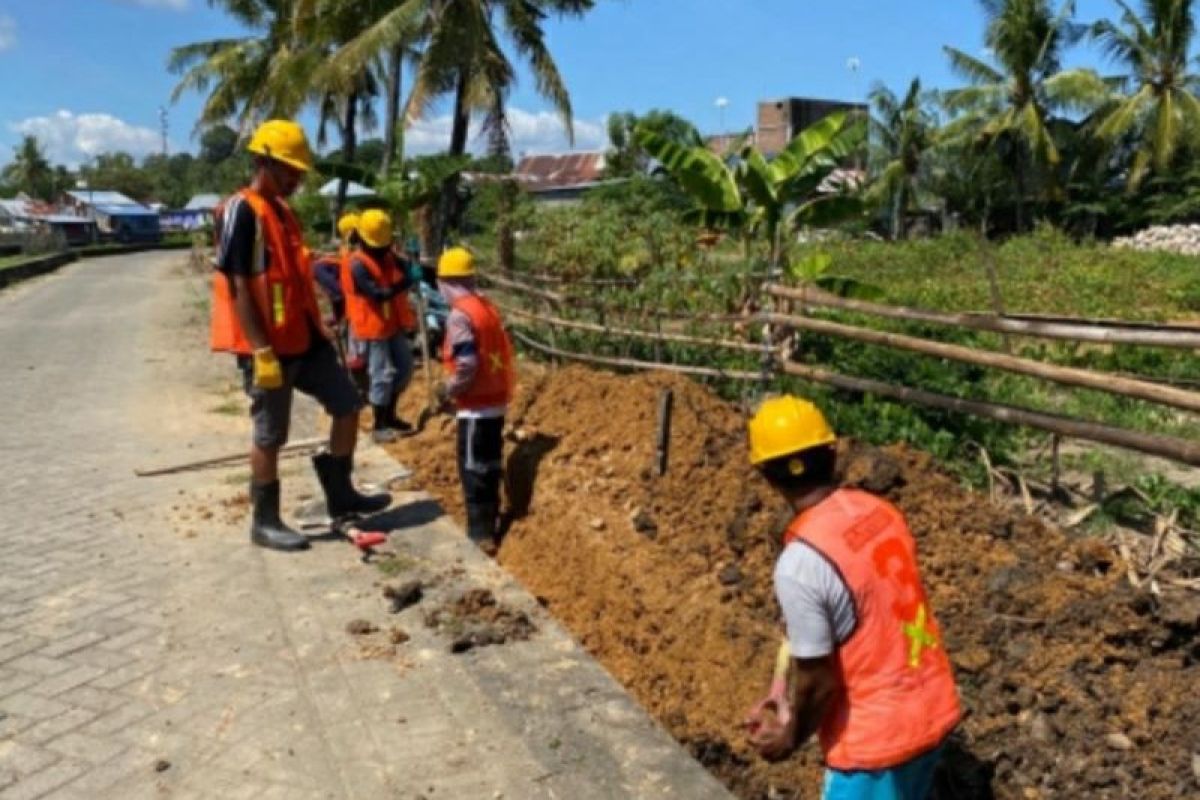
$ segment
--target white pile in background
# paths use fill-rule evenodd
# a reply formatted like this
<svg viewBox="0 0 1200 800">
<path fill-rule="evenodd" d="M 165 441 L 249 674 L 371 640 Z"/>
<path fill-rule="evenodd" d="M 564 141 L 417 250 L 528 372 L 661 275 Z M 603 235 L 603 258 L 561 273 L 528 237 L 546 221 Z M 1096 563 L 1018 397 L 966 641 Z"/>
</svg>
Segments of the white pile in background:
<svg viewBox="0 0 1200 800">
<path fill-rule="evenodd" d="M 1152 226 L 1141 231 L 1132 236 L 1113 239 L 1112 246 L 1119 249 L 1131 249 L 1141 251 L 1162 251 L 1188 255 L 1200 255 L 1200 224 L 1178 224 L 1180 225 Z"/>
</svg>

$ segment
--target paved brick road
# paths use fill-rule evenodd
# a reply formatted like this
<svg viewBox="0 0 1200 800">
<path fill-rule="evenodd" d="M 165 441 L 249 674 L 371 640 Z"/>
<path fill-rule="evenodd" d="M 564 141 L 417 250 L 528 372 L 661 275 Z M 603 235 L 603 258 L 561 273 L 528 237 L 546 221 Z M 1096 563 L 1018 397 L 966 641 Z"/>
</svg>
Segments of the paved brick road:
<svg viewBox="0 0 1200 800">
<path fill-rule="evenodd" d="M 425 604 L 468 586 L 486 586 L 534 615 L 543 630 L 530 642 L 450 656 L 443 641 L 421 624 L 421 607 L 390 617 L 378 595 L 380 575 L 340 542 L 321 543 L 300 556 L 269 553 L 247 546 L 241 507 L 244 467 L 149 479 L 134 478 L 134 467 L 178 462 L 238 450 L 246 433 L 236 394 L 227 396 L 230 366 L 204 354 L 195 279 L 184 277 L 176 255 L 145 254 L 88 261 L 0 294 L 0 349 L 7 374 L 0 388 L 0 627 L 0 800 L 47 797 L 114 798 L 519 798 L 728 797 L 511 581 L 469 547 L 449 522 L 417 495 L 402 495 L 393 542 L 425 574 L 451 574 Z M 395 658 L 371 658 L 343 629 L 355 617 L 402 627 L 413 636 Z M 291 508 L 315 492 L 306 463 L 297 458 L 285 470 L 285 503 Z M 378 450 L 360 453 L 360 473 L 381 482 L 397 469 Z"/>
</svg>

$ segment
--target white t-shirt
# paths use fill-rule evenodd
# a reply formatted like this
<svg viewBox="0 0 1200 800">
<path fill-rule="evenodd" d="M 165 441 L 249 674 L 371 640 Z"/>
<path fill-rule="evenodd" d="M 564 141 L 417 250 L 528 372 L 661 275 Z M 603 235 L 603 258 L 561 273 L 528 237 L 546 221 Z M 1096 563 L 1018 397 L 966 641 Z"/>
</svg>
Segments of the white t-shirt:
<svg viewBox="0 0 1200 800">
<path fill-rule="evenodd" d="M 852 635 L 857 625 L 856 609 L 851 591 L 836 568 L 822 553 L 803 541 L 794 541 L 785 548 L 776 565 L 774 579 L 777 597 L 784 615 L 791 654 L 796 658 L 817 658 L 829 655 Z"/>
</svg>

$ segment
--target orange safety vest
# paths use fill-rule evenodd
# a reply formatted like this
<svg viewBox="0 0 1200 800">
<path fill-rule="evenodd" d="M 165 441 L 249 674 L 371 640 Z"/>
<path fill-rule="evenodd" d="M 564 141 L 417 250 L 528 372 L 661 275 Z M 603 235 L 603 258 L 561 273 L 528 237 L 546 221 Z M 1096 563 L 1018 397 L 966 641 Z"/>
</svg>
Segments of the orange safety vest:
<svg viewBox="0 0 1200 800">
<path fill-rule="evenodd" d="M 247 187 L 239 193 L 254 211 L 268 256 L 265 272 L 249 277 L 249 286 L 271 347 L 279 355 L 299 355 L 309 348 L 312 329 L 320 330 L 320 315 L 316 298 L 309 253 L 304 244 L 299 224 L 290 209 L 281 202 L 278 207 Z M 210 349 L 248 355 L 254 350 L 241 328 L 235 309 L 229 278 L 219 270 L 214 273 L 212 287 Z"/>
<path fill-rule="evenodd" d="M 359 340 L 387 340 L 399 332 L 413 330 L 417 325 L 406 291 L 400 292 L 381 304 L 359 292 L 353 280 L 352 263 L 354 258 L 360 259 L 377 282 L 385 288 L 399 282 L 402 276 L 394 255 L 389 252 L 381 265 L 363 249 L 352 253 L 345 251 L 342 259 L 341 281 L 346 303 L 346 313 L 352 335 Z"/>
<path fill-rule="evenodd" d="M 798 541 L 816 550 L 834 566 L 850 589 L 854 602 L 858 626 L 833 655 L 842 685 L 822 720 L 819 736 L 827 765 L 841 771 L 887 769 L 901 765 L 933 749 L 954 729 L 962 715 L 949 659 L 942 645 L 942 638 L 918 572 L 914 539 L 901 512 L 883 499 L 862 491 L 841 489 L 798 516 L 785 533 L 785 545 Z"/>
<path fill-rule="evenodd" d="M 468 294 L 454 301 L 452 307 L 468 316 L 474 333 L 479 365 L 473 381 L 467 389 L 454 399 L 458 410 L 474 410 L 506 405 L 511 401 L 515 384 L 515 370 L 513 348 L 496 307 L 482 295 Z M 443 342 L 443 363 L 448 374 L 454 374 L 455 363 L 449 336 Z"/>
</svg>

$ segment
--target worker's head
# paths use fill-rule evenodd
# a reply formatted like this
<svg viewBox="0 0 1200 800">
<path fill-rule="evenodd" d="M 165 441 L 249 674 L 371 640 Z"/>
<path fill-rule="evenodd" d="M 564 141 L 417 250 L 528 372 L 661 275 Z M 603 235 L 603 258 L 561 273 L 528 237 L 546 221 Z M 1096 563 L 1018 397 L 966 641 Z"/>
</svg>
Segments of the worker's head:
<svg viewBox="0 0 1200 800">
<path fill-rule="evenodd" d="M 266 193 L 286 197 L 294 193 L 307 173 L 313 169 L 313 158 L 303 128 L 297 123 L 287 120 L 268 120 L 257 128 L 250 140 L 247 149 L 256 156 L 256 181 Z"/>
<path fill-rule="evenodd" d="M 760 406 L 748 425 L 750 460 L 772 487 L 785 496 L 798 510 L 805 505 L 806 499 L 834 485 L 836 468 L 836 436 L 821 411 L 811 402 L 789 395 L 767 399 Z"/>
<path fill-rule="evenodd" d="M 392 217 L 386 212 L 380 209 L 370 209 L 359 215 L 357 230 L 358 236 L 364 246 L 375 253 L 382 253 L 387 251 L 392 245 L 394 238 Z"/>
<path fill-rule="evenodd" d="M 439 287 L 453 291 L 454 287 L 473 288 L 476 274 L 473 254 L 464 247 L 452 247 L 443 252 L 438 261 L 437 275 Z"/>
<path fill-rule="evenodd" d="M 337 222 L 337 230 L 339 238 L 345 246 L 352 246 L 357 244 L 359 238 L 357 233 L 357 229 L 359 224 L 359 214 L 355 212 L 349 212 L 342 215 Z"/>
</svg>

